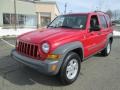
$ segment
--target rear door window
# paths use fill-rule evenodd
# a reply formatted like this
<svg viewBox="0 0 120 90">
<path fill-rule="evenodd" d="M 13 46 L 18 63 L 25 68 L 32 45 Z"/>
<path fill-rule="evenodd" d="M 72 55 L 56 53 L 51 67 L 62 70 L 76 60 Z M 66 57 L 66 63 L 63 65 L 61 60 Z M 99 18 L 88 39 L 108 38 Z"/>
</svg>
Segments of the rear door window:
<svg viewBox="0 0 120 90">
<path fill-rule="evenodd" d="M 112 26 L 111 20 L 109 16 L 107 15 L 106 14 L 107 24 L 108 22 L 109 26 Z"/>
<path fill-rule="evenodd" d="M 99 18 L 100 18 L 100 22 L 102 26 L 102 28 L 105 28 L 103 29 L 108 28 L 107 22 L 104 16 L 102 15 L 100 15 Z"/>
</svg>

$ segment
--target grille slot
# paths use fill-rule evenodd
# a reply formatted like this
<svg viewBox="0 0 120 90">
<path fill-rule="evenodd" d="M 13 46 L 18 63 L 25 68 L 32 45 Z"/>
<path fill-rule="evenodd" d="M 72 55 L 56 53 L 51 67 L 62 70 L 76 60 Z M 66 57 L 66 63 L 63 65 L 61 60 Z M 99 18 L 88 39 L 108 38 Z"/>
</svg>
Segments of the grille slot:
<svg viewBox="0 0 120 90">
<path fill-rule="evenodd" d="M 20 41 L 17 48 L 17 51 L 22 54 L 33 58 L 38 59 L 38 54 L 37 56 L 38 52 L 37 54 L 38 50 L 38 46 L 37 45 L 24 42 Z"/>
</svg>

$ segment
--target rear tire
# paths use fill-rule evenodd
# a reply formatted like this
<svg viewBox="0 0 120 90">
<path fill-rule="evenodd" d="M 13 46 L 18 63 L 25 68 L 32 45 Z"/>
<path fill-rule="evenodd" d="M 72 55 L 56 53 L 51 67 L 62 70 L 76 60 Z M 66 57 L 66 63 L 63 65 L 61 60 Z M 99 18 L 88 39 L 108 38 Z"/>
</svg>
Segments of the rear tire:
<svg viewBox="0 0 120 90">
<path fill-rule="evenodd" d="M 60 71 L 60 78 L 63 84 L 66 85 L 72 84 L 77 78 L 79 74 L 81 65 L 81 60 L 78 54 L 74 53 L 75 52 L 71 52 L 67 54 L 66 58 L 65 58 Z"/>
<path fill-rule="evenodd" d="M 108 56 L 110 54 L 111 50 L 111 44 L 112 44 L 110 40 L 109 41 L 105 49 L 101 51 L 101 55 L 104 56 Z"/>
</svg>

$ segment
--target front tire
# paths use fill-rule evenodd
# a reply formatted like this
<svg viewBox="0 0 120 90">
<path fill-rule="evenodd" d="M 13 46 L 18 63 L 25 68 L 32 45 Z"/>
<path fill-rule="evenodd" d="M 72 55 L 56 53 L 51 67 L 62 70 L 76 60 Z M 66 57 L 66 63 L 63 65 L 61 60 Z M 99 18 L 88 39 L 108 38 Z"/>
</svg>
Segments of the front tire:
<svg viewBox="0 0 120 90">
<path fill-rule="evenodd" d="M 101 55 L 104 56 L 108 56 L 110 54 L 111 50 L 111 43 L 112 45 L 111 41 L 109 41 L 106 47 L 102 52 L 101 50 Z"/>
<path fill-rule="evenodd" d="M 70 52 L 66 57 L 64 60 L 64 64 L 63 62 L 60 72 L 60 78 L 63 84 L 65 85 L 72 84 L 77 78 L 79 74 L 81 65 L 81 60 L 78 54 L 74 53 L 75 52 Z"/>
</svg>

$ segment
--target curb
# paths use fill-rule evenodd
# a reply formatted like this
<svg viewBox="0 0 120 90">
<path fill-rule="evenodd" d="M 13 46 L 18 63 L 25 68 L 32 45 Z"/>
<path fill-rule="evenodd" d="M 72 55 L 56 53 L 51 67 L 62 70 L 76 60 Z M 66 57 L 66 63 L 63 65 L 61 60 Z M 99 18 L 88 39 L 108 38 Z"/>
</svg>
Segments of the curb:
<svg viewBox="0 0 120 90">
<path fill-rule="evenodd" d="M 120 38 L 120 36 L 113 36 L 113 38 Z"/>
<path fill-rule="evenodd" d="M 18 36 L 0 36 L 0 39 L 14 39 Z"/>
</svg>

